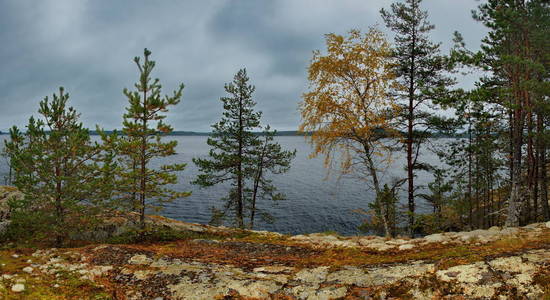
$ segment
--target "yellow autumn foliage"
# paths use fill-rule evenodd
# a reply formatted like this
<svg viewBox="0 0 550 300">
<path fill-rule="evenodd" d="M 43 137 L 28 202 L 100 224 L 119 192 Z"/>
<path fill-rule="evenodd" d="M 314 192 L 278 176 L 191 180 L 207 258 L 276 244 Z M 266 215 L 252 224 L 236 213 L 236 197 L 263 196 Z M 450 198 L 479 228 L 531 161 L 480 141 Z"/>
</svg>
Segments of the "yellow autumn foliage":
<svg viewBox="0 0 550 300">
<path fill-rule="evenodd" d="M 351 30 L 347 36 L 332 34 L 326 34 L 326 54 L 315 51 L 307 73 L 310 84 L 309 91 L 303 95 L 303 100 L 300 105 L 302 121 L 299 130 L 305 132 L 313 132 L 310 141 L 314 147 L 312 158 L 321 154 L 325 156 L 325 165 L 331 166 L 334 156 L 334 152 L 339 151 L 343 156 L 341 167 L 343 172 L 350 171 L 356 158 L 367 163 L 367 168 L 371 174 L 367 160 L 370 160 L 370 167 L 373 166 L 373 158 L 377 157 L 377 162 L 389 160 L 391 151 L 383 141 L 383 137 L 398 136 L 393 123 L 399 112 L 399 107 L 388 92 L 397 87 L 396 77 L 392 72 L 393 63 L 390 57 L 391 52 L 390 45 L 382 32 L 372 26 L 364 35 L 358 30 Z"/>
</svg>

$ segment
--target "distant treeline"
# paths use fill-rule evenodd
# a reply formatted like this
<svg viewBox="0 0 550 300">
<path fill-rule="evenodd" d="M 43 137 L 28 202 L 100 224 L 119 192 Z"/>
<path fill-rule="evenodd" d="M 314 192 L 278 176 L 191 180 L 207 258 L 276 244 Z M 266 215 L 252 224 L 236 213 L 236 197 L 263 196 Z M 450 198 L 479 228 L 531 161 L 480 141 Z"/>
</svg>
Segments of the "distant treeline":
<svg viewBox="0 0 550 300">
<path fill-rule="evenodd" d="M 183 131 L 175 131 L 170 133 L 162 135 L 173 136 L 209 136 L 213 134 L 210 132 L 205 132 Z M 309 136 L 313 133 L 309 132 L 304 132 L 306 133 L 295 131 L 277 131 L 275 136 Z M 105 133 L 107 134 L 111 134 L 115 132 L 120 133 L 122 132 L 118 130 L 106 130 Z M 90 135 L 100 135 L 98 131 L 94 130 L 89 130 Z M 266 134 L 263 132 L 253 132 L 253 134 L 260 136 L 264 136 Z M 7 135 L 10 133 L 0 131 L 0 135 Z"/>
<path fill-rule="evenodd" d="M 183 131 L 173 131 L 173 132 L 163 135 L 172 136 L 209 136 L 213 134 L 210 132 L 205 132 Z M 275 135 L 278 136 L 308 136 L 312 134 L 309 132 L 304 133 L 296 131 L 277 131 Z M 264 136 L 266 134 L 263 132 L 253 132 L 253 134 L 260 136 Z M 89 132 L 92 135 L 99 135 L 99 132 L 98 132 L 94 130 Z M 108 134 L 115 132 L 115 131 L 104 131 Z M 120 131 L 116 131 L 118 132 L 120 133 Z"/>
<path fill-rule="evenodd" d="M 455 133 L 451 133 L 443 132 L 432 133 L 431 138 L 464 138 L 468 137 L 468 133 L 466 132 Z M 205 132 L 183 131 L 174 131 L 170 133 L 164 135 L 171 136 L 209 136 L 213 133 L 209 132 Z M 312 136 L 313 132 L 285 131 L 277 131 L 275 136 Z M 111 134 L 115 132 L 121 133 L 117 130 L 106 130 L 105 134 Z M 90 130 L 90 135 L 99 135 L 99 132 L 95 130 Z M 253 134 L 260 136 L 264 136 L 266 134 L 262 132 L 254 132 Z M 9 133 L 0 131 L 0 135 L 6 135 Z"/>
</svg>

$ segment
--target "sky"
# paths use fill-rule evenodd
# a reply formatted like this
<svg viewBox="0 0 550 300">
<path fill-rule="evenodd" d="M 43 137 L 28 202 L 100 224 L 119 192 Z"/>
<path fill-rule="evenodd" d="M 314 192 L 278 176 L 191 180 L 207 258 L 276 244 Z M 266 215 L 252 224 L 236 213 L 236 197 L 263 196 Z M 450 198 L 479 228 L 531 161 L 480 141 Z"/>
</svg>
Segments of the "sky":
<svg viewBox="0 0 550 300">
<path fill-rule="evenodd" d="M 351 29 L 365 30 L 371 26 L 379 26 L 392 40 L 392 34 L 384 27 L 379 11 L 390 6 L 391 0 L 173 0 L 156 1 L 136 0 L 0 0 L 0 128 L 3 132 L 13 125 L 24 127 L 31 115 L 37 115 L 38 103 L 46 96 L 51 96 L 62 85 L 70 95 L 70 104 L 81 113 L 81 119 L 86 127 L 95 128 L 96 123 L 107 130 L 121 128 L 122 118 L 127 101 L 122 91 L 125 87 L 131 89 L 139 76 L 133 57 L 142 55 L 144 47 L 152 51 L 151 59 L 157 62 L 153 76 L 160 79 L 165 94 L 170 94 L 181 83 L 186 84 L 182 101 L 169 112 L 166 122 L 181 131 L 210 131 L 210 125 L 220 120 L 222 108 L 219 98 L 225 95 L 224 86 L 240 68 L 246 68 L 252 84 L 256 86 L 255 98 L 257 109 L 263 111 L 263 123 L 279 130 L 296 130 L 300 122 L 298 107 L 302 95 L 308 88 L 307 67 L 312 57 L 312 50 L 324 50 L 324 33 L 344 34 Z M 472 20 L 471 11 L 481 3 L 476 0 L 424 0 L 422 5 L 429 13 L 429 19 L 436 27 L 431 36 L 433 41 L 442 43 L 444 53 L 451 46 L 452 33 L 457 30 L 462 33 L 469 48 L 477 50 L 486 31 L 482 25 Z M 473 82 L 467 78 L 462 85 L 466 87 Z"/>
</svg>

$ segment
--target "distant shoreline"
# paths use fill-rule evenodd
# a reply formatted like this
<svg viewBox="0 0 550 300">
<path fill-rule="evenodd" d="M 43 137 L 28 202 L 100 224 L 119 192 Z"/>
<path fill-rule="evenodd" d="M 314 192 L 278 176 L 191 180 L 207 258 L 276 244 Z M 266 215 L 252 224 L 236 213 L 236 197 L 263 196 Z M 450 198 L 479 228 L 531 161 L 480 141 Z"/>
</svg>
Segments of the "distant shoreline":
<svg viewBox="0 0 550 300">
<path fill-rule="evenodd" d="M 213 132 L 204 132 L 184 131 L 173 131 L 172 133 L 166 134 L 161 134 L 164 136 L 210 136 Z M 275 136 L 307 136 L 311 135 L 311 132 L 306 132 L 304 133 L 296 131 L 277 131 Z M 105 133 L 110 134 L 121 131 L 117 130 L 106 130 Z M 90 130 L 90 135 L 96 136 L 100 134 L 94 130 Z M 264 132 L 253 132 L 254 134 L 259 135 L 264 135 Z M 7 135 L 10 133 L 0 131 L 0 135 Z"/>
<path fill-rule="evenodd" d="M 174 131 L 168 134 L 162 134 L 165 136 L 210 136 L 213 132 L 205 132 L 183 131 Z M 440 133 L 433 133 L 431 138 L 464 138 L 468 137 L 467 132 L 463 132 L 454 134 Z M 311 136 L 313 132 L 284 131 L 277 131 L 275 136 Z M 90 130 L 90 135 L 96 136 L 100 134 L 94 130 Z M 121 132 L 117 130 L 106 130 L 105 133 L 110 134 L 114 132 Z M 264 135 L 264 132 L 252 132 L 256 135 Z M 0 131 L 0 135 L 7 135 L 10 133 L 6 132 Z"/>
</svg>

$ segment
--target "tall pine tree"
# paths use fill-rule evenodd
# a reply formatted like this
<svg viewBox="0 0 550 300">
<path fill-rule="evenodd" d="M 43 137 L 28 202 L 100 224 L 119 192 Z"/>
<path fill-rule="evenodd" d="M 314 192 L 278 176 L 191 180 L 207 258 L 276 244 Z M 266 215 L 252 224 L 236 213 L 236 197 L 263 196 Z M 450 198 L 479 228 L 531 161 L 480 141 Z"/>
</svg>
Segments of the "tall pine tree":
<svg viewBox="0 0 550 300">
<path fill-rule="evenodd" d="M 393 55 L 397 65 L 394 71 L 400 84 L 406 89 L 395 90 L 396 95 L 404 101 L 402 114 L 406 158 L 409 224 L 409 234 L 413 233 L 415 221 L 415 183 L 416 171 L 423 168 L 425 164 L 418 160 L 422 145 L 430 135 L 430 131 L 437 125 L 438 121 L 430 109 L 436 99 L 444 97 L 445 87 L 453 84 L 454 80 L 444 74 L 447 68 L 445 56 L 440 55 L 440 44 L 433 43 L 430 39 L 429 34 L 435 27 L 427 21 L 428 13 L 420 8 L 421 0 L 406 0 L 403 2 L 393 3 L 389 11 L 382 8 L 381 13 L 387 27 L 395 33 L 395 47 Z"/>
<path fill-rule="evenodd" d="M 61 246 L 67 237 L 91 222 L 93 217 L 98 214 L 109 199 L 104 197 L 111 193 L 108 189 L 112 188 L 112 178 L 105 171 L 112 168 L 113 164 L 109 152 L 96 142 L 92 142 L 88 131 L 79 121 L 79 115 L 73 108 L 68 106 L 69 95 L 62 88 L 51 99 L 47 97 L 40 103 L 39 118 L 31 117 L 24 133 L 15 128 L 11 129 L 12 139 L 5 146 L 15 173 L 14 184 L 25 196 L 23 201 L 15 205 L 14 222 L 23 227 L 32 228 L 33 234 L 43 233 L 47 236 L 53 233 L 56 246 Z"/>
<path fill-rule="evenodd" d="M 287 171 L 294 152 L 283 151 L 278 143 L 273 141 L 273 133 L 267 127 L 263 141 L 254 131 L 260 129 L 260 122 L 261 112 L 254 111 L 255 102 L 252 97 L 255 87 L 247 83 L 249 79 L 245 69 L 241 69 L 234 77 L 233 82 L 225 85 L 225 89 L 229 96 L 220 99 L 223 103 L 224 112 L 220 121 L 212 126 L 213 132 L 206 142 L 210 145 L 209 158 L 194 158 L 193 162 L 198 166 L 201 174 L 192 182 L 203 187 L 208 187 L 227 182 L 231 184 L 231 188 L 225 200 L 224 210 L 214 210 L 213 221 L 220 221 L 232 214 L 236 226 L 240 228 L 252 227 L 254 223 L 254 217 L 257 210 L 256 200 L 268 195 L 273 199 L 280 199 L 283 195 L 276 193 L 271 181 L 265 176 L 269 173 L 281 173 Z M 250 223 L 246 225 L 246 216 L 250 217 Z"/>
<path fill-rule="evenodd" d="M 145 226 L 145 212 L 146 208 L 160 209 L 159 204 L 179 198 L 189 196 L 190 192 L 178 192 L 166 187 L 166 185 L 177 183 L 177 177 L 175 173 L 184 169 L 187 164 L 165 164 L 155 170 L 149 166 L 152 159 L 168 157 L 176 154 L 175 149 L 177 141 L 163 141 L 161 137 L 173 131 L 171 126 L 163 122 L 169 107 L 178 104 L 182 96 L 184 85 L 182 84 L 170 95 L 162 96 L 159 79 L 152 80 L 151 74 L 155 66 L 155 62 L 149 59 L 151 52 L 145 48 L 143 64 L 138 56 L 134 59 L 139 71 L 139 80 L 135 85 L 135 92 L 124 88 L 124 93 L 128 99 L 129 103 L 126 114 L 124 114 L 123 133 L 127 136 L 120 145 L 119 151 L 125 155 L 125 170 L 121 177 L 127 180 L 123 183 L 134 197 L 129 198 L 136 201 L 131 206 L 140 213 L 140 225 L 143 230 Z"/>
<path fill-rule="evenodd" d="M 527 1 L 523 0 L 490 0 L 480 5 L 473 18 L 480 21 L 489 29 L 489 33 L 483 40 L 482 50 L 476 63 L 490 74 L 482 79 L 483 88 L 494 91 L 501 106 L 508 112 L 509 144 L 510 193 L 505 224 L 509 226 L 516 226 L 538 220 L 540 204 L 546 217 L 550 217 L 548 210 L 546 175 L 546 117 L 548 110 L 549 85 L 548 80 L 549 69 L 548 58 L 548 27 L 550 12 L 550 5 L 548 1 L 540 0 Z"/>
</svg>

